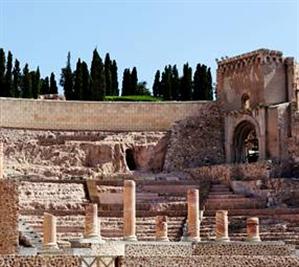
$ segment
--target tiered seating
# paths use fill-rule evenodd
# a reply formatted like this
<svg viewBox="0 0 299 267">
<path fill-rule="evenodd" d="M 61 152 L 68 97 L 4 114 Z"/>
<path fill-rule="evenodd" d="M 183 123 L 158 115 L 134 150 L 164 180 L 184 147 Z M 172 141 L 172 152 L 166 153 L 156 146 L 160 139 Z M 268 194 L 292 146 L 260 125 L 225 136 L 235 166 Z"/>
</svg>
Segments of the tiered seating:
<svg viewBox="0 0 299 267">
<path fill-rule="evenodd" d="M 260 235 L 262 240 L 267 241 L 278 241 L 282 240 L 295 245 L 299 246 L 299 208 L 266 208 L 266 204 L 264 200 L 255 198 L 251 198 L 241 195 L 233 193 L 228 186 L 221 184 L 212 184 L 210 192 L 205 207 L 204 218 L 201 225 L 201 235 L 203 240 L 215 240 L 215 210 L 224 209 L 228 210 L 229 220 L 229 234 L 231 240 L 240 241 L 244 241 L 246 238 L 246 218 L 251 217 L 260 217 Z"/>
</svg>

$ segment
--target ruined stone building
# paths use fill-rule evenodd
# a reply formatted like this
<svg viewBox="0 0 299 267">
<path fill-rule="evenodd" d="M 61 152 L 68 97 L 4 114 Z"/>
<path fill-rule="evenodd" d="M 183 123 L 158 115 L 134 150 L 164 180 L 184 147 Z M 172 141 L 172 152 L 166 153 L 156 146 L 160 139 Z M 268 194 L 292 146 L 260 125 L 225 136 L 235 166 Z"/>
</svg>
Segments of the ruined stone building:
<svg viewBox="0 0 299 267">
<path fill-rule="evenodd" d="M 210 101 L 137 103 L 129 102 L 89 102 L 0 98 L 0 266 L 71 266 L 75 267 L 124 266 L 224 266 L 228 262 L 234 266 L 298 266 L 299 232 L 299 66 L 292 57 L 284 57 L 282 52 L 265 49 L 261 49 L 217 61 L 216 100 Z"/>
</svg>

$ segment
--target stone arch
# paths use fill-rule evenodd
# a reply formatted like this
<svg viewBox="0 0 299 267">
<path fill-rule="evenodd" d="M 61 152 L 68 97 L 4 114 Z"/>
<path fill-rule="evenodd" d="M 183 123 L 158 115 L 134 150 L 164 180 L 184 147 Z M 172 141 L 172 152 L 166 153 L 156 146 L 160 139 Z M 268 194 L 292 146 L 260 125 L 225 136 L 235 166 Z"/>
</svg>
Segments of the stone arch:
<svg viewBox="0 0 299 267">
<path fill-rule="evenodd" d="M 233 137 L 233 141 L 232 143 L 233 147 L 232 151 L 233 153 L 232 157 L 232 161 L 236 163 L 245 163 L 245 162 L 249 163 L 254 162 L 258 160 L 260 156 L 260 135 L 258 126 L 248 120 L 243 120 L 237 124 L 234 130 Z"/>
</svg>

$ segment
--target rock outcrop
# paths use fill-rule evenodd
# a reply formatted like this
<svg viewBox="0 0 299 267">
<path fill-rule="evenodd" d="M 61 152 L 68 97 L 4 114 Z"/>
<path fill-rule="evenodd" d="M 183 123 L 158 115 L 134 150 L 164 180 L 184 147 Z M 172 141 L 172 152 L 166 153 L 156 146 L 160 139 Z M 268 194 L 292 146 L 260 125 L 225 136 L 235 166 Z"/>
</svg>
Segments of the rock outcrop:
<svg viewBox="0 0 299 267">
<path fill-rule="evenodd" d="M 139 171 L 146 172 L 151 171 L 158 172 L 162 170 L 163 165 L 168 142 L 168 135 L 164 132 L 124 132 L 120 133 L 104 132 L 74 132 L 40 131 L 2 129 L 0 138 L 4 141 L 4 170 L 5 176 L 34 176 L 54 179 L 69 178 L 76 176 L 87 177 L 91 176 L 98 177 L 113 174 L 128 174 L 132 171 Z"/>
</svg>

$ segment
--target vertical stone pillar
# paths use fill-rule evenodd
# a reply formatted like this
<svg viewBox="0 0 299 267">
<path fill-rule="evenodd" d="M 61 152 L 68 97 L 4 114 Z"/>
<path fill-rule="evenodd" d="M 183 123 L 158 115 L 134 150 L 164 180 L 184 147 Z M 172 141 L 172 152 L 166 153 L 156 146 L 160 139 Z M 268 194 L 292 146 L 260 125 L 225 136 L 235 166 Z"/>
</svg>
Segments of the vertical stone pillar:
<svg viewBox="0 0 299 267">
<path fill-rule="evenodd" d="M 99 233 L 98 220 L 98 205 L 96 204 L 89 204 L 85 206 L 85 226 L 84 237 L 87 238 L 95 238 L 100 237 Z"/>
<path fill-rule="evenodd" d="M 43 230 L 43 247 L 46 249 L 53 249 L 58 248 L 57 246 L 57 242 L 56 223 L 56 217 L 51 214 L 47 213 L 44 213 Z"/>
<path fill-rule="evenodd" d="M 4 163 L 4 157 L 3 148 L 3 144 L 0 140 L 0 179 L 3 179 L 4 177 L 4 169 L 3 171 L 4 166 L 3 161 Z"/>
<path fill-rule="evenodd" d="M 136 188 L 135 181 L 131 180 L 125 180 L 124 182 L 123 199 L 123 228 L 124 240 L 129 241 L 137 241 L 136 234 Z"/>
<path fill-rule="evenodd" d="M 228 231 L 228 211 L 224 210 L 218 210 L 216 213 L 216 241 L 222 241 L 227 242 L 231 240 L 229 240 Z"/>
<path fill-rule="evenodd" d="M 199 210 L 199 191 L 196 189 L 189 189 L 187 193 L 188 209 L 188 241 L 196 241 L 194 242 L 200 241 L 200 236 L 199 231 L 200 233 Z"/>
<path fill-rule="evenodd" d="M 247 219 L 247 241 L 250 241 L 257 242 L 261 241 L 259 233 L 259 218 L 255 217 L 252 217 Z"/>
<path fill-rule="evenodd" d="M 156 241 L 169 241 L 168 236 L 167 216 L 156 216 Z"/>
</svg>

